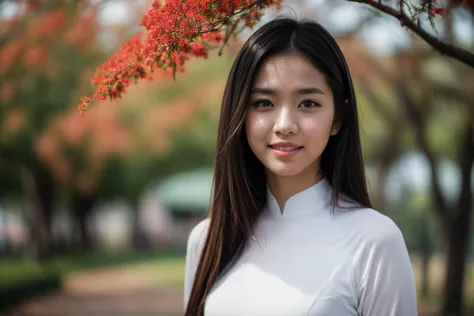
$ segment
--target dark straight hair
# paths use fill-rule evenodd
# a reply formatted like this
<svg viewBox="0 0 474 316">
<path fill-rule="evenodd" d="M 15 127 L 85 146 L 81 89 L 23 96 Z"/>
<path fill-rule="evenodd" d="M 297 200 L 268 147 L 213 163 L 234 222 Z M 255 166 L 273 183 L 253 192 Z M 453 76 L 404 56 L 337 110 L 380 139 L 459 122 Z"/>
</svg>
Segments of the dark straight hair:
<svg viewBox="0 0 474 316">
<path fill-rule="evenodd" d="M 187 316 L 203 316 L 205 301 L 211 289 L 220 275 L 241 253 L 252 234 L 254 226 L 266 202 L 266 184 L 264 168 L 249 147 L 245 133 L 245 118 L 254 77 L 259 68 L 266 59 L 277 54 L 294 51 L 303 55 L 323 74 L 334 95 L 335 121 L 343 123 L 338 134 L 330 138 L 321 158 L 321 168 L 332 187 L 332 208 L 339 207 L 340 198 L 361 207 L 371 207 L 367 189 L 360 140 L 357 107 L 353 83 L 344 57 L 334 38 L 319 24 L 313 21 L 300 21 L 290 18 L 279 18 L 266 24 L 252 34 L 237 55 L 229 75 L 223 98 L 218 131 L 212 202 L 209 214 L 210 220 L 206 240 L 200 256 L 185 314 Z"/>
</svg>

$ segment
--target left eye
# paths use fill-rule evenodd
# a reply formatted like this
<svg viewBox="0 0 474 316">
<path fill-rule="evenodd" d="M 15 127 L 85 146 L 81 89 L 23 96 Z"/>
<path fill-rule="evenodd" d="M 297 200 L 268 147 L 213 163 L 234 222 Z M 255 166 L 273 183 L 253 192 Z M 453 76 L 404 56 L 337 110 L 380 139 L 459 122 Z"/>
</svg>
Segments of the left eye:
<svg viewBox="0 0 474 316">
<path fill-rule="evenodd" d="M 315 102 L 310 100 L 305 100 L 307 101 L 303 101 L 299 106 L 299 107 L 306 108 L 311 108 L 320 106 L 319 104 Z"/>
</svg>

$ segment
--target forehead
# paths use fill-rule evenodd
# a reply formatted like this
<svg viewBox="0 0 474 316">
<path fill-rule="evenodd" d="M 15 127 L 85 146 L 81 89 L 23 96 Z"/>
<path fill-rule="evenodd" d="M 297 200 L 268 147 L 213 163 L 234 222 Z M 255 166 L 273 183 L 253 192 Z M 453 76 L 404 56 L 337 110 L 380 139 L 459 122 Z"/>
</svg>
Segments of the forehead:
<svg viewBox="0 0 474 316">
<path fill-rule="evenodd" d="M 327 88 L 327 84 L 323 73 L 311 64 L 311 62 L 298 52 L 289 52 L 270 57 L 261 65 L 256 74 L 254 82 L 254 87 L 293 88 L 299 88 L 302 86 L 315 86 L 321 88 Z"/>
</svg>

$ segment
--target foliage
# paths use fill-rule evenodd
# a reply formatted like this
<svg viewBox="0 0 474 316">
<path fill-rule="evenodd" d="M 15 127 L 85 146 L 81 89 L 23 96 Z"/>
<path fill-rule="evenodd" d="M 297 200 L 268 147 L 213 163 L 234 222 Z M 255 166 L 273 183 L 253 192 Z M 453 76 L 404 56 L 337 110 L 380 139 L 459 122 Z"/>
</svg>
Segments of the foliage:
<svg viewBox="0 0 474 316">
<path fill-rule="evenodd" d="M 215 153 L 217 118 L 219 111 L 220 98 L 223 91 L 227 74 L 233 59 L 232 53 L 219 58 L 211 55 L 212 62 L 197 59 L 190 61 L 187 72 L 172 82 L 166 77 L 158 77 L 153 82 L 145 81 L 137 83 L 136 89 L 130 90 L 121 101 L 118 113 L 126 129 L 133 139 L 133 149 L 125 155 L 110 157 L 103 169 L 99 186 L 100 190 L 99 195 L 104 198 L 117 197 L 124 197 L 133 203 L 146 187 L 160 181 L 172 173 L 213 164 Z M 87 120 L 89 115 L 93 115 L 94 106 L 83 119 L 76 114 L 77 118 Z"/>
<path fill-rule="evenodd" d="M 43 133 L 39 135 L 36 144 L 36 150 L 42 159 L 53 173 L 59 183 L 72 191 L 84 194 L 93 194 L 97 189 L 98 178 L 104 162 L 112 155 L 123 155 L 132 149 L 132 139 L 117 115 L 117 109 L 109 104 L 105 104 L 93 110 L 85 120 L 77 116 L 76 112 L 71 110 L 63 114 L 56 115 L 51 121 L 51 123 Z"/>
<path fill-rule="evenodd" d="M 263 9 L 272 6 L 280 8 L 282 0 L 228 0 L 215 2 L 211 0 L 190 0 L 186 1 L 174 0 L 165 1 L 155 0 L 148 12 L 144 15 L 140 25 L 145 28 L 145 32 L 137 33 L 130 39 L 104 64 L 98 68 L 92 80 L 97 89 L 92 96 L 83 97 L 78 108 L 82 116 L 93 100 L 119 99 L 127 90 L 130 84 L 142 79 L 153 79 L 152 73 L 157 69 L 162 69 L 172 73 L 174 78 L 176 71 L 184 71 L 184 63 L 192 56 L 207 58 L 207 50 L 214 45 L 221 43 L 225 45 L 231 36 L 238 33 L 238 24 L 244 20 L 244 26 L 252 28 L 260 19 L 263 14 Z M 358 2 L 368 4 L 380 11 L 384 12 L 397 18 L 406 26 L 416 33 L 441 52 L 452 56 L 474 66 L 474 55 L 460 48 L 451 46 L 438 41 L 423 30 L 420 25 L 422 19 L 427 18 L 433 26 L 435 16 L 449 16 L 453 8 L 463 4 L 472 9 L 471 0 L 453 1 L 447 6 L 439 6 L 435 0 L 424 0 L 418 3 L 405 0 L 397 1 L 399 11 L 389 6 L 383 5 L 381 1 L 363 0 L 346 0 L 352 2 Z M 409 12 L 409 16 L 405 14 L 405 10 Z"/>
<path fill-rule="evenodd" d="M 7 284 L 0 284 L 0 311 L 11 307 L 19 302 L 51 292 L 59 289 L 61 281 L 59 274 L 55 273 L 38 275 L 32 277 L 26 281 L 22 282 Z"/>
<path fill-rule="evenodd" d="M 396 202 L 391 204 L 390 208 L 387 213 L 395 222 L 402 232 L 409 251 L 418 254 L 425 250 L 425 242 L 428 246 L 430 252 L 438 252 L 440 249 L 441 236 L 435 234 L 441 230 L 437 225 L 435 215 L 429 210 L 433 208 L 432 202 L 429 198 L 429 192 L 423 191 L 415 191 L 407 188 L 403 188 L 403 193 L 400 199 Z"/>
<path fill-rule="evenodd" d="M 0 44 L 0 62 L 2 66 L 0 70 L 0 154 L 2 161 L 1 177 L 13 183 L 20 183 L 21 168 L 36 163 L 38 159 L 34 149 L 37 136 L 42 133 L 53 115 L 68 108 L 72 99 L 76 98 L 80 82 L 84 79 L 83 70 L 97 61 L 100 55 L 93 45 L 97 27 L 95 7 L 89 6 L 81 10 L 67 6 L 53 6 L 43 10 L 23 13 L 1 22 L 5 26 L 5 36 Z M 19 184 L 11 187 L 0 185 L 1 193 L 14 193 L 20 190 Z M 84 87 L 80 93 L 88 91 L 89 87 Z"/>
<path fill-rule="evenodd" d="M 0 259 L 0 310 L 10 307 L 19 302 L 29 298 L 37 296 L 56 290 L 60 287 L 62 277 L 66 274 L 113 266 L 136 266 L 142 268 L 153 267 L 154 273 L 151 277 L 153 283 L 167 285 L 179 283 L 182 279 L 184 264 L 184 249 L 177 249 L 169 248 L 159 252 L 143 253 L 115 253 L 93 252 L 79 256 L 70 255 L 66 256 L 58 256 L 40 266 L 33 262 L 21 259 Z"/>
<path fill-rule="evenodd" d="M 18 283 L 25 282 L 30 279 L 48 275 L 60 274 L 83 271 L 102 267 L 135 264 L 140 264 L 152 261 L 165 260 L 182 257 L 184 249 L 180 248 L 169 248 L 163 250 L 144 253 L 132 252 L 118 252 L 96 251 L 78 255 L 70 254 L 58 255 L 46 262 L 40 265 L 25 258 L 4 258 L 0 259 L 0 284 L 3 286 Z"/>
<path fill-rule="evenodd" d="M 103 65 L 99 67 L 92 80 L 97 87 L 92 97 L 84 97 L 78 108 L 83 115 L 93 100 L 118 99 L 124 94 L 130 84 L 141 79 L 151 79 L 155 69 L 162 69 L 170 71 L 173 75 L 178 71 L 182 71 L 184 63 L 192 56 L 207 58 L 207 46 L 227 42 L 231 36 L 238 31 L 239 21 L 245 21 L 245 26 L 252 27 L 261 18 L 263 8 L 280 5 L 281 0 L 228 0 L 216 2 L 209 0 L 190 0 L 186 1 L 176 0 L 163 1 L 155 0 L 148 12 L 142 19 L 141 24 L 145 29 L 146 33 L 138 33 L 129 40 Z"/>
</svg>

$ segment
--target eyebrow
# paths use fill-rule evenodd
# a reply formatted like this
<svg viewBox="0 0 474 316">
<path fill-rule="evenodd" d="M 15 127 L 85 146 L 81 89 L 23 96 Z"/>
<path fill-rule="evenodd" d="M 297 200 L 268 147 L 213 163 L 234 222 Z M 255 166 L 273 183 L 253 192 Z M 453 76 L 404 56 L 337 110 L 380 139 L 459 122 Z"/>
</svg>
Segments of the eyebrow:
<svg viewBox="0 0 474 316">
<path fill-rule="evenodd" d="M 297 90 L 297 93 L 300 94 L 320 94 L 325 95 L 325 94 L 321 89 L 314 87 L 307 87 L 309 88 L 304 88 Z M 261 94 L 272 95 L 276 94 L 276 90 L 264 88 L 253 88 L 251 91 L 251 93 L 257 93 Z"/>
</svg>

